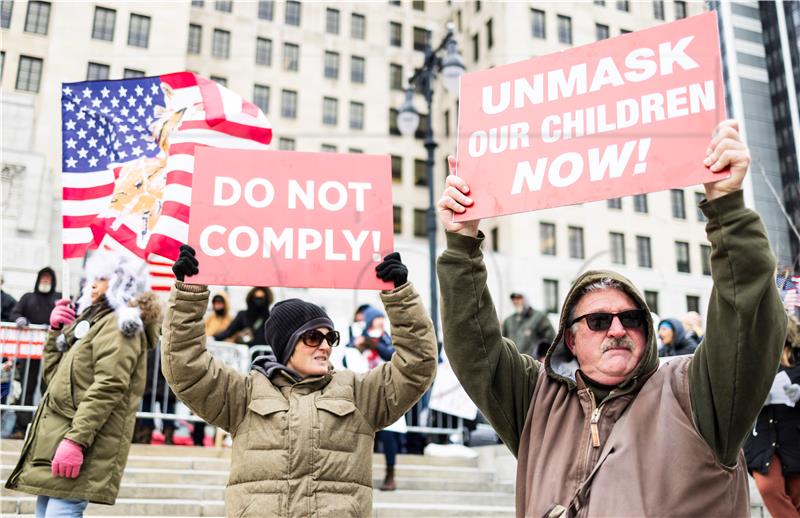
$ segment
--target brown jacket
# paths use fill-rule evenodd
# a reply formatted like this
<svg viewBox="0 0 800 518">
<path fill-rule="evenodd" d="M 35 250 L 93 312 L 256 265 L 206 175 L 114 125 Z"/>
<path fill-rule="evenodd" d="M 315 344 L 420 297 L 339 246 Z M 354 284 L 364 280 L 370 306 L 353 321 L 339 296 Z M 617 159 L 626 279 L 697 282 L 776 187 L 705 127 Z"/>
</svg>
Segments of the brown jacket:
<svg viewBox="0 0 800 518">
<path fill-rule="evenodd" d="M 613 272 L 588 272 L 576 280 L 564 303 L 559 331 L 543 364 L 518 352 L 514 344 L 501 336 L 499 323 L 486 283 L 487 274 L 480 249 L 480 240 L 448 233 L 448 247 L 439 261 L 445 346 L 452 367 L 463 386 L 517 458 L 517 515 L 521 517 L 566 516 L 742 516 L 750 515 L 745 465 L 740 449 L 772 384 L 785 335 L 786 318 L 774 282 L 774 261 L 759 215 L 745 208 L 741 191 L 700 205 L 709 220 L 706 230 L 712 246 L 711 262 L 714 287 L 710 295 L 706 338 L 691 359 L 676 359 L 659 368 L 653 326 L 647 313 L 648 347 L 638 367 L 597 406 L 594 392 L 586 386 L 562 339 L 570 310 L 576 304 L 580 288 L 607 276 L 620 282 L 628 295 L 642 308 L 648 308 L 641 294 L 627 279 Z"/>
<path fill-rule="evenodd" d="M 432 325 L 418 295 L 409 283 L 381 295 L 391 322 L 396 352 L 391 361 L 366 374 L 330 370 L 327 375 L 307 378 L 298 383 L 282 373 L 271 380 L 257 371 L 242 375 L 217 362 L 206 350 L 202 317 L 210 294 L 205 287 L 177 282 L 169 301 L 162 344 L 163 374 L 179 398 L 209 423 L 229 431 L 234 436 L 230 477 L 225 494 L 226 516 L 281 517 L 368 517 L 372 510 L 372 454 L 375 432 L 402 417 L 429 387 L 435 374 L 437 350 Z"/>
<path fill-rule="evenodd" d="M 208 336 L 213 336 L 227 329 L 233 320 L 233 318 L 230 314 L 229 300 L 226 293 L 223 290 L 214 295 L 214 297 L 219 296 L 224 300 L 225 308 L 225 314 L 222 316 L 218 316 L 212 308 L 205 320 L 205 334 Z M 235 342 L 238 333 L 224 340 L 228 342 Z"/>
</svg>

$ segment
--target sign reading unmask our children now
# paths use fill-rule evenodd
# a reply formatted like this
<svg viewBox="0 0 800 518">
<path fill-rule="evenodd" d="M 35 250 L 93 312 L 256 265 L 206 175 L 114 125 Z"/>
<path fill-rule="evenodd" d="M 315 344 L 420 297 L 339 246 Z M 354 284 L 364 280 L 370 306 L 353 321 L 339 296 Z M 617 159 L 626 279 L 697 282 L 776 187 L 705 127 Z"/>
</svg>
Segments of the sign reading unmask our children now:
<svg viewBox="0 0 800 518">
<path fill-rule="evenodd" d="M 681 187 L 722 179 L 702 166 L 714 126 L 725 118 L 725 110 L 716 14 L 709 13 L 534 59 L 464 75 L 461 80 L 457 172 L 469 184 L 474 205 L 455 219 L 460 221 L 586 202 Z"/>
<path fill-rule="evenodd" d="M 190 280 L 195 283 L 232 285 L 379 289 L 386 289 L 388 285 L 376 278 L 374 268 L 393 247 L 393 225 L 390 160 L 388 156 L 199 148 L 196 152 L 196 160 L 189 227 L 189 242 L 196 250 L 201 272 Z"/>
</svg>

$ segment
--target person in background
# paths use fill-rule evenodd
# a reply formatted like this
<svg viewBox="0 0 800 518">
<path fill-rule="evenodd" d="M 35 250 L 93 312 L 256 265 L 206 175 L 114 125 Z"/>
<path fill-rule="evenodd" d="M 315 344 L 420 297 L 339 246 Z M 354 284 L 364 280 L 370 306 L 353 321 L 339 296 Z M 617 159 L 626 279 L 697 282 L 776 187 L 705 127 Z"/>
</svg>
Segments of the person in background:
<svg viewBox="0 0 800 518">
<path fill-rule="evenodd" d="M 695 354 L 694 353 L 698 345 L 694 338 L 686 332 L 681 322 L 674 318 L 668 318 L 659 322 L 658 329 L 658 335 L 663 345 L 658 349 L 658 357 L 664 357 Z"/>
<path fill-rule="evenodd" d="M 13 377 L 13 362 L 5 357 L 0 358 L 0 403 L 5 404 L 11 388 L 11 384 Z M 17 301 L 10 295 L 1 289 L 4 284 L 4 278 L 0 275 L 0 303 L 2 307 L 2 317 L 0 321 L 5 322 L 11 321 L 11 313 Z"/>
<path fill-rule="evenodd" d="M 778 372 L 775 378 L 771 392 L 757 419 L 754 427 L 744 446 L 748 470 L 753 477 L 769 513 L 775 518 L 787 518 L 800 516 L 800 403 L 800 328 L 800 323 L 790 315 L 786 338 Z"/>
<path fill-rule="evenodd" d="M 365 310 L 371 307 L 369 304 L 361 304 L 356 310 L 354 314 L 353 321 L 350 327 L 349 332 L 350 334 L 348 343 L 351 348 L 353 346 L 355 338 L 361 336 L 365 327 L 364 320 L 364 314 Z"/>
<path fill-rule="evenodd" d="M 513 341 L 517 346 L 520 352 L 537 358 L 546 352 L 555 336 L 555 332 L 545 312 L 538 311 L 531 307 L 525 295 L 515 291 L 510 296 L 514 309 L 514 313 L 510 315 L 503 321 L 502 334 Z"/>
<path fill-rule="evenodd" d="M 18 327 L 25 327 L 30 324 L 39 325 L 46 325 L 49 321 L 49 317 L 57 302 L 61 297 L 61 293 L 56 290 L 56 276 L 53 268 L 45 267 L 38 272 L 33 291 L 23 295 L 11 311 L 10 320 L 14 321 Z M 41 359 L 31 359 L 17 362 L 17 376 L 23 388 L 23 392 L 17 404 L 24 405 L 34 405 L 37 388 L 44 392 L 44 386 L 39 386 Z M 32 412 L 22 411 L 17 413 L 17 418 L 12 438 L 24 438 L 25 431 L 32 418 Z"/>
<path fill-rule="evenodd" d="M 142 400 L 142 412 L 157 412 L 156 402 L 159 406 L 160 412 L 174 414 L 175 410 L 176 398 L 167 383 L 160 368 L 160 357 L 159 348 L 148 351 L 147 359 L 146 382 Z M 151 418 L 138 418 L 134 432 L 133 443 L 142 444 L 150 444 L 152 440 L 152 435 L 155 428 L 155 421 Z M 175 421 L 171 419 L 162 419 L 164 444 L 169 445 L 174 444 L 174 434 L 176 427 Z"/>
<path fill-rule="evenodd" d="M 224 331 L 229 327 L 233 320 L 230 314 L 229 299 L 224 291 L 214 295 L 211 300 L 211 310 L 205 320 L 205 330 L 206 336 L 213 336 Z M 230 342 L 235 342 L 236 337 L 236 333 L 235 333 L 224 340 Z"/>
<path fill-rule="evenodd" d="M 695 341 L 699 345 L 702 341 L 704 334 L 702 319 L 699 313 L 695 311 L 689 311 L 682 317 L 681 321 L 689 337 Z"/>
<path fill-rule="evenodd" d="M 9 322 L 13 321 L 11 317 L 13 309 L 17 303 L 16 299 L 2 289 L 4 282 L 4 278 L 0 275 L 0 321 L 5 322 Z"/>
<path fill-rule="evenodd" d="M 214 340 L 223 341 L 236 336 L 236 342 L 250 346 L 267 345 L 267 341 L 264 329 L 264 325 L 270 314 L 269 307 L 273 301 L 273 295 L 271 289 L 267 287 L 253 287 L 246 296 L 246 309 L 238 312 L 236 316 L 226 329 L 213 335 Z"/>
</svg>

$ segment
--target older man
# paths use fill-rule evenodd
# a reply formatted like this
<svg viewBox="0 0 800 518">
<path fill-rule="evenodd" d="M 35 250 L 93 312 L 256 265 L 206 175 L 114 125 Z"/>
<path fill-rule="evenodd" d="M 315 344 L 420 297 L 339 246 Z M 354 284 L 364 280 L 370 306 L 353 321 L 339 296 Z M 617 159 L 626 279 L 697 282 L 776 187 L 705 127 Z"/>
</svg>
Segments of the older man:
<svg viewBox="0 0 800 518">
<path fill-rule="evenodd" d="M 785 336 L 786 319 L 773 279 L 775 264 L 759 215 L 744 206 L 741 185 L 750 160 L 735 121 L 724 121 L 715 130 L 704 163 L 712 172 L 730 172 L 730 177 L 705 185 L 706 199 L 699 206 L 707 216 L 714 287 L 710 295 L 706 338 L 693 358 L 676 359 L 659 368 L 653 325 L 645 300 L 628 279 L 611 271 L 586 272 L 574 282 L 562 309 L 559 331 L 543 363 L 519 353 L 513 343 L 503 338 L 487 285 L 477 221 L 453 223 L 453 213 L 463 213 L 472 203 L 466 183 L 452 174 L 437 208 L 447 233 L 447 248 L 439 260 L 445 347 L 453 369 L 467 391 L 518 460 L 516 504 L 518 516 L 749 516 L 748 476 L 740 448 L 770 389 Z"/>
</svg>

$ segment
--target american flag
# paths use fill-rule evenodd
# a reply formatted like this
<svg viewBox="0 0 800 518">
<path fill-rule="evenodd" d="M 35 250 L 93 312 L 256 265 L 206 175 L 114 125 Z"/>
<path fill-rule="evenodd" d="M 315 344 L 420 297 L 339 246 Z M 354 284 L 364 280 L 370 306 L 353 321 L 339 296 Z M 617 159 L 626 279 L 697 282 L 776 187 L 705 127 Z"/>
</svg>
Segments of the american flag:
<svg viewBox="0 0 800 518">
<path fill-rule="evenodd" d="M 178 254 L 179 245 L 187 241 L 195 147 L 202 146 L 248 149 L 266 149 L 272 137 L 271 127 L 265 116 L 256 106 L 215 82 L 190 72 L 180 72 L 166 75 L 118 80 L 66 83 L 62 85 L 63 255 L 65 259 L 85 256 L 88 250 L 101 247 L 127 251 L 147 260 L 151 266 L 151 281 L 163 278 L 173 279 L 169 267 Z"/>
<path fill-rule="evenodd" d="M 783 272 L 778 272 L 776 275 L 776 283 L 785 307 L 788 311 L 793 312 L 796 308 L 800 307 L 800 298 L 798 295 L 798 287 L 800 287 L 800 276 L 794 275 L 788 271 Z"/>
</svg>

